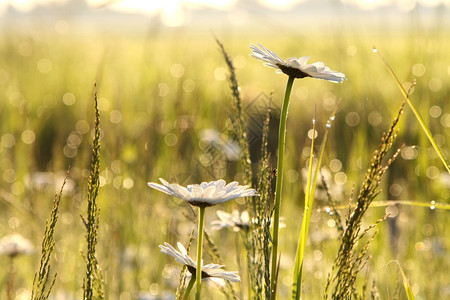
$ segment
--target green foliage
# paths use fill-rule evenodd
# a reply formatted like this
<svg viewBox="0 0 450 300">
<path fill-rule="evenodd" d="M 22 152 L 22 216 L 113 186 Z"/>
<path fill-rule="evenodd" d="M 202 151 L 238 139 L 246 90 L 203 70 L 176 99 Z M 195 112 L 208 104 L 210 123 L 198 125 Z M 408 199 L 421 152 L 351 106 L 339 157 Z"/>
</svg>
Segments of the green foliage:
<svg viewBox="0 0 450 300">
<path fill-rule="evenodd" d="M 105 298 L 136 297 L 141 293 L 173 294 L 179 283 L 179 270 L 173 262 L 163 258 L 157 246 L 163 241 L 188 243 L 193 222 L 184 216 L 192 211 L 180 207 L 176 200 L 152 193 L 145 184 L 160 177 L 185 184 L 215 179 L 217 173 L 228 181 L 251 182 L 242 163 L 214 157 L 223 164 L 218 167 L 206 159 L 201 137 L 202 129 L 213 128 L 226 133 L 233 126 L 226 111 L 231 109 L 229 87 L 223 74 L 226 68 L 210 34 L 194 34 L 188 31 L 150 31 L 146 37 L 115 34 L 99 36 L 77 33 L 62 35 L 43 30 L 25 34 L 8 30 L 2 33 L 0 47 L 0 173 L 0 188 L 0 236 L 17 230 L 37 244 L 42 242 L 43 226 L 52 207 L 48 200 L 54 195 L 54 185 L 36 186 L 34 179 L 39 172 L 56 174 L 71 164 L 71 175 L 63 191 L 70 201 L 61 202 L 61 213 L 55 235 L 57 241 L 50 270 L 58 275 L 51 293 L 64 293 L 69 297 L 80 298 L 86 264 L 80 264 L 79 251 L 86 253 L 82 242 L 87 229 L 77 220 L 80 214 L 86 215 L 85 196 L 92 154 L 91 95 L 92 81 L 97 80 L 99 88 L 99 109 L 102 115 L 101 147 L 99 173 L 101 191 L 95 199 L 101 210 L 98 232 L 99 240 L 95 252 L 103 268 Z M 272 96 L 272 118 L 267 143 L 268 159 L 259 171 L 253 161 L 254 183 L 260 170 L 271 174 L 274 167 L 277 119 L 276 112 L 283 98 L 284 81 L 268 69 L 261 72 L 261 64 L 248 57 L 250 42 L 260 42 L 268 46 L 276 45 L 282 57 L 312 55 L 312 61 L 321 60 L 346 74 L 350 81 L 340 86 L 309 80 L 307 85 L 294 86 L 288 120 L 286 170 L 281 216 L 285 217 L 286 227 L 281 229 L 278 299 L 288 299 L 292 284 L 292 269 L 305 195 L 302 173 L 311 150 L 306 138 L 316 102 L 318 124 L 326 120 L 338 99 L 342 98 L 322 164 L 331 174 L 325 181 L 338 213 L 344 216 L 352 189 L 358 190 L 361 176 L 370 162 L 370 152 L 379 145 L 378 137 L 401 98 L 395 85 L 370 49 L 375 42 L 392 63 L 402 84 L 418 79 L 411 98 L 420 100 L 416 105 L 444 155 L 448 157 L 450 85 L 446 63 L 449 59 L 447 32 L 422 31 L 418 28 L 410 32 L 359 33 L 346 30 L 319 35 L 306 31 L 273 36 L 273 32 L 233 33 L 224 40 L 240 85 L 233 85 L 240 96 L 242 118 L 248 117 L 248 107 L 262 92 Z M 396 286 L 384 266 L 393 257 L 402 263 L 409 278 L 420 287 L 419 294 L 423 299 L 444 299 L 449 263 L 445 254 L 450 246 L 447 237 L 449 191 L 439 158 L 426 139 L 410 110 L 405 109 L 397 140 L 406 145 L 388 173 L 391 179 L 380 183 L 380 193 L 364 214 L 363 225 L 376 223 L 395 202 L 396 215 L 376 227 L 379 233 L 370 245 L 371 278 L 377 279 L 378 288 L 369 284 L 368 291 L 373 299 L 388 299 Z M 328 273 L 338 250 L 338 219 L 321 191 L 316 191 L 303 267 L 302 292 L 305 299 L 323 298 Z M 236 235 L 229 231 L 208 232 L 227 269 L 239 270 L 243 284 L 232 284 L 238 298 L 247 298 L 245 267 L 239 268 L 239 260 L 248 253 L 236 241 Z M 34 268 L 40 260 L 38 256 L 16 258 L 16 288 L 32 287 Z M 270 235 L 265 222 L 261 241 L 266 247 L 261 253 L 270 253 Z M 36 65 L 42 58 L 52 62 L 52 70 L 47 73 L 40 72 Z M 202 291 L 205 297 L 216 299 L 225 298 L 213 286 Z M 221 206 L 222 210 L 245 209 L 248 203 L 239 201 Z M 270 216 L 273 200 L 268 196 L 266 204 L 261 203 Z M 33 49 L 27 57 L 20 50 L 24 47 Z M 257 189 L 270 187 L 265 178 Z M 36 141 L 25 139 L 32 130 Z M 388 191 L 395 191 L 397 199 L 390 198 Z M 210 212 L 206 222 L 213 220 L 214 211 Z M 391 245 L 393 240 L 399 244 L 397 251 Z M 205 263 L 216 262 L 207 255 Z M 360 292 L 363 279 L 356 283 Z M 8 262 L 1 256 L 0 265 Z"/>
</svg>

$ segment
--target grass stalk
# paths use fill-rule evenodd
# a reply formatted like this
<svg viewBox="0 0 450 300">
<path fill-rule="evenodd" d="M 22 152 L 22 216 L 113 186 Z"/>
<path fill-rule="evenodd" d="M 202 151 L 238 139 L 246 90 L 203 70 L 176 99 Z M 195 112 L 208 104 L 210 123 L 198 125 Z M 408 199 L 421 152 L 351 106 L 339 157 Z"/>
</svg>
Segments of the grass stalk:
<svg viewBox="0 0 450 300">
<path fill-rule="evenodd" d="M 57 275 L 55 274 L 48 288 L 47 287 L 51 268 L 50 263 L 50 258 L 53 252 L 55 245 L 54 235 L 55 233 L 55 227 L 58 220 L 59 214 L 60 202 L 63 190 L 68 178 L 70 167 L 64 179 L 61 187 L 59 193 L 55 194 L 53 205 L 50 217 L 46 222 L 44 237 L 42 243 L 40 266 L 39 271 L 35 275 L 33 281 L 33 286 L 31 300 L 39 300 L 48 299 Z"/>
<path fill-rule="evenodd" d="M 391 75 L 394 79 L 405 100 L 408 104 L 427 137 L 438 155 L 441 161 L 447 170 L 448 173 L 450 173 L 450 167 L 444 155 L 439 146 L 435 140 L 430 130 L 429 130 L 419 112 L 410 98 L 409 95 L 403 87 L 401 83 L 396 75 L 393 70 L 385 59 L 384 59 L 376 48 L 374 48 L 374 52 L 377 53 L 385 65 Z"/>
<path fill-rule="evenodd" d="M 295 77 L 289 76 L 286 87 L 286 89 L 281 111 L 279 128 L 278 141 L 277 175 L 274 207 L 273 228 L 273 235 L 272 233 L 273 242 L 271 268 L 271 290 L 272 294 L 271 299 L 275 299 L 276 295 L 276 281 L 278 249 L 280 208 L 282 188 L 284 163 L 284 156 L 286 136 L 286 125 L 289 103 L 291 91 Z"/>
<path fill-rule="evenodd" d="M 196 285 L 196 300 L 200 300 L 201 289 L 202 259 L 203 233 L 204 223 L 205 211 L 205 207 L 203 206 L 199 206 L 198 223 L 197 245 L 197 259 L 196 280 L 197 284 Z"/>
<path fill-rule="evenodd" d="M 85 256 L 86 264 L 86 270 L 85 277 L 83 280 L 83 300 L 100 299 L 104 299 L 102 275 L 98 265 L 96 254 L 96 248 L 98 239 L 99 217 L 99 209 L 97 204 L 97 200 L 99 185 L 100 148 L 100 117 L 98 107 L 98 102 L 97 93 L 95 90 L 94 99 L 95 120 L 94 127 L 94 133 L 92 154 L 90 175 L 88 180 L 87 217 L 85 220 L 82 216 L 82 220 L 86 229 L 87 251 Z"/>
</svg>

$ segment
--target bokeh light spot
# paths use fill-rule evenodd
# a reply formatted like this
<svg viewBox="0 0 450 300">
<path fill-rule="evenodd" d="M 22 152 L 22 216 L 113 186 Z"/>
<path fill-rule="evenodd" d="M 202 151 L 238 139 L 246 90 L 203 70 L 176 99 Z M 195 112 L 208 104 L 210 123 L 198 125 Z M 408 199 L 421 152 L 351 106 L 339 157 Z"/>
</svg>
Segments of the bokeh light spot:
<svg viewBox="0 0 450 300">
<path fill-rule="evenodd" d="M 414 75 L 419 77 L 424 75 L 426 71 L 426 67 L 422 64 L 421 63 L 417 63 L 412 67 L 412 71 Z"/>
<path fill-rule="evenodd" d="M 386 215 L 390 215 L 387 217 L 391 218 L 395 218 L 398 214 L 399 211 L 397 206 L 393 205 L 391 206 L 386 207 L 385 211 Z"/>
<path fill-rule="evenodd" d="M 159 95 L 160 97 L 164 97 L 167 96 L 170 90 L 168 85 L 165 83 L 159 83 L 158 85 Z"/>
<path fill-rule="evenodd" d="M 118 110 L 112 110 L 110 113 L 110 119 L 111 123 L 115 124 L 119 124 L 122 120 L 122 113 Z"/>
<path fill-rule="evenodd" d="M 440 173 L 439 169 L 435 166 L 429 166 L 426 170 L 426 176 L 431 179 L 435 179 L 439 177 Z"/>
<path fill-rule="evenodd" d="M 183 65 L 179 64 L 173 64 L 170 69 L 170 72 L 173 77 L 178 78 L 182 77 L 184 74 L 184 69 Z"/>
<path fill-rule="evenodd" d="M 330 165 L 330 170 L 333 172 L 337 172 L 341 170 L 342 168 L 342 162 L 338 159 L 332 159 L 330 162 L 329 167 Z"/>
<path fill-rule="evenodd" d="M 418 151 L 416 147 L 412 146 L 405 146 L 401 151 L 401 156 L 406 160 L 410 160 L 415 159 L 418 155 Z"/>
<path fill-rule="evenodd" d="M 347 179 L 347 175 L 343 172 L 339 172 L 335 174 L 334 179 L 337 184 L 342 185 L 346 183 Z"/>
<path fill-rule="evenodd" d="M 62 100 L 65 105 L 69 106 L 73 105 L 76 101 L 76 98 L 74 94 L 70 93 L 65 93 Z"/>
<path fill-rule="evenodd" d="M 442 87 L 442 83 L 441 79 L 437 78 L 433 78 L 429 80 L 428 85 L 429 89 L 434 92 L 438 92 L 440 91 Z"/>
<path fill-rule="evenodd" d="M 308 138 L 313 139 L 317 138 L 318 134 L 317 130 L 311 129 L 308 132 Z"/>
<path fill-rule="evenodd" d="M 49 73 L 52 69 L 52 63 L 49 59 L 45 58 L 41 58 L 37 63 L 37 68 L 40 73 L 45 74 Z"/>
<path fill-rule="evenodd" d="M 346 115 L 345 119 L 346 123 L 350 126 L 353 127 L 359 124 L 360 120 L 360 117 L 358 113 L 354 112 L 350 112 Z"/>
<path fill-rule="evenodd" d="M 3 135 L 1 139 L 1 143 L 2 147 L 6 148 L 10 148 L 14 146 L 16 141 L 15 138 L 12 134 L 8 133 L 7 133 Z"/>
<path fill-rule="evenodd" d="M 28 129 L 24 131 L 21 136 L 22 141 L 26 144 L 30 144 L 34 143 L 36 137 L 34 132 L 31 130 Z"/>
<path fill-rule="evenodd" d="M 21 42 L 18 46 L 18 52 L 21 56 L 26 57 L 28 57 L 32 55 L 33 49 L 32 45 L 30 43 L 26 42 Z"/>
<path fill-rule="evenodd" d="M 353 45 L 349 45 L 347 48 L 346 52 L 348 53 L 346 54 L 352 57 L 356 55 L 357 53 L 357 47 Z"/>
<path fill-rule="evenodd" d="M 225 68 L 221 67 L 219 67 L 214 70 L 214 76 L 216 80 L 221 81 L 225 80 L 227 78 L 227 74 Z"/>
<path fill-rule="evenodd" d="M 134 182 L 132 178 L 131 178 L 128 177 L 123 180 L 123 187 L 126 189 L 132 189 L 134 186 Z"/>
<path fill-rule="evenodd" d="M 182 86 L 184 91 L 188 93 L 192 92 L 194 91 L 196 86 L 195 82 L 191 79 L 186 79 L 185 81 L 184 79 Z"/>
<path fill-rule="evenodd" d="M 78 132 L 82 134 L 85 134 L 89 132 L 90 128 L 89 123 L 85 120 L 80 120 L 76 123 L 75 127 Z"/>
<path fill-rule="evenodd" d="M 380 113 L 377 111 L 371 111 L 368 116 L 368 120 L 369 124 L 375 127 L 381 124 L 383 119 L 381 113 Z"/>
<path fill-rule="evenodd" d="M 432 118 L 437 118 L 441 116 L 442 112 L 442 108 L 439 106 L 435 105 L 431 107 L 430 106 L 429 113 Z"/>
</svg>

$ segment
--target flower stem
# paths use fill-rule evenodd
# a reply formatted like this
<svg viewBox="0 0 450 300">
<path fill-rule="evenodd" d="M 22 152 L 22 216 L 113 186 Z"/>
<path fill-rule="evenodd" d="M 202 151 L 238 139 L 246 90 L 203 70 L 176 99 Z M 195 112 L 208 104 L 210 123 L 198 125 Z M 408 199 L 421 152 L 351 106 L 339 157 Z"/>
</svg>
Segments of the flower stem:
<svg viewBox="0 0 450 300">
<path fill-rule="evenodd" d="M 192 290 L 194 284 L 196 280 L 196 277 L 195 276 L 191 276 L 191 278 L 189 282 L 187 288 L 186 286 L 186 290 L 185 290 L 183 299 L 186 300 L 187 300 L 191 290 Z"/>
<path fill-rule="evenodd" d="M 286 88 L 280 119 L 278 141 L 278 149 L 277 172 L 275 199 L 274 207 L 273 228 L 273 232 L 272 236 L 273 242 L 271 272 L 271 299 L 275 299 L 276 293 L 276 280 L 277 268 L 278 246 L 278 233 L 279 229 L 280 207 L 282 188 L 284 161 L 284 155 L 286 135 L 286 125 L 289 102 L 291 91 L 295 77 L 289 76 Z"/>
<path fill-rule="evenodd" d="M 202 248 L 204 220 L 205 214 L 205 207 L 203 206 L 199 206 L 198 221 L 197 247 L 197 258 L 196 279 L 196 300 L 200 299 L 201 288 L 202 260 Z"/>
</svg>

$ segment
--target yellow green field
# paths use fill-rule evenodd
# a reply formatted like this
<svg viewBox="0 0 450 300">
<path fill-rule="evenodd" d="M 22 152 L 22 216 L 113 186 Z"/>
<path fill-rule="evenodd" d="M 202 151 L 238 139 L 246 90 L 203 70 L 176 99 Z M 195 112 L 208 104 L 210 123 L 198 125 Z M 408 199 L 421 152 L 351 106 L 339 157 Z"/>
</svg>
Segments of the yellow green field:
<svg viewBox="0 0 450 300">
<path fill-rule="evenodd" d="M 17 300 L 29 298 L 34 274 L 39 267 L 40 247 L 55 192 L 59 191 L 66 170 L 70 166 L 69 182 L 64 189 L 55 234 L 56 247 L 51 260 L 51 274 L 58 274 L 51 294 L 57 299 L 81 299 L 85 265 L 81 252 L 86 252 L 85 230 L 80 215 L 85 215 L 94 117 L 94 89 L 98 93 L 101 135 L 100 184 L 98 199 L 100 218 L 97 251 L 99 265 L 103 273 L 105 299 L 157 299 L 149 296 L 173 295 L 178 285 L 181 265 L 159 251 L 158 245 L 180 241 L 187 247 L 191 231 L 196 228 L 194 211 L 185 202 L 150 189 L 146 183 L 161 178 L 184 185 L 220 179 L 244 181 L 241 161 L 231 161 L 201 138 L 205 129 L 214 129 L 231 139 L 232 98 L 227 79 L 228 70 L 212 33 L 177 30 L 150 31 L 147 35 L 105 34 L 61 34 L 37 29 L 31 33 L 2 31 L 0 38 L 0 174 L 0 236 L 19 233 L 31 241 L 35 248 L 33 255 L 15 257 L 12 263 L 7 256 L 0 256 L 0 276 L 0 298 L 6 299 L 8 279 L 13 272 Z M 416 80 L 411 97 L 446 157 L 450 157 L 450 41 L 445 30 L 404 29 L 400 32 L 364 32 L 349 29 L 344 31 L 262 34 L 214 32 L 233 60 L 243 99 L 244 114 L 252 126 L 249 130 L 251 156 L 257 163 L 263 116 L 269 102 L 273 113 L 269 140 L 272 168 L 276 167 L 276 143 L 278 115 L 287 79 L 250 57 L 250 44 L 260 43 L 284 58 L 311 55 L 311 62 L 319 61 L 346 74 L 348 81 L 338 84 L 305 78 L 294 83 L 287 126 L 287 144 L 281 213 L 287 226 L 280 231 L 281 260 L 278 281 L 278 299 L 290 298 L 294 258 L 302 219 L 305 179 L 302 174 L 307 166 L 311 142 L 308 136 L 315 110 L 319 146 L 323 136 L 326 121 L 337 104 L 338 110 L 328 138 L 323 165 L 329 172 L 329 189 L 345 217 L 352 191 L 358 191 L 373 152 L 378 146 L 383 131 L 387 131 L 403 100 L 401 93 L 380 58 L 371 49 L 376 46 L 407 89 Z M 403 150 L 384 176 L 379 194 L 363 219 L 363 227 L 369 226 L 388 212 L 392 215 L 375 227 L 378 232 L 368 251 L 371 260 L 358 277 L 357 287 L 375 280 L 380 299 L 407 299 L 395 260 L 400 264 L 410 283 L 416 299 L 445 299 L 450 296 L 448 215 L 450 177 L 409 109 L 406 105 L 391 155 L 404 144 Z M 316 193 L 303 269 L 303 299 L 323 299 L 326 282 L 339 246 L 336 223 L 325 210 L 329 205 L 323 191 Z M 232 284 L 238 299 L 247 299 L 246 253 L 240 234 L 231 230 L 211 231 L 208 224 L 216 218 L 215 210 L 245 209 L 243 199 L 212 207 L 206 211 L 206 230 L 228 270 L 239 271 L 243 282 Z M 203 299 L 227 299 L 212 283 L 203 287 Z M 385 201 L 409 201 L 395 206 Z M 211 256 L 204 255 L 205 263 L 212 263 Z M 195 257 L 195 239 L 190 254 Z"/>
</svg>

